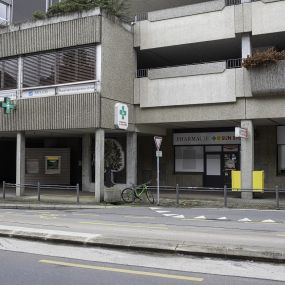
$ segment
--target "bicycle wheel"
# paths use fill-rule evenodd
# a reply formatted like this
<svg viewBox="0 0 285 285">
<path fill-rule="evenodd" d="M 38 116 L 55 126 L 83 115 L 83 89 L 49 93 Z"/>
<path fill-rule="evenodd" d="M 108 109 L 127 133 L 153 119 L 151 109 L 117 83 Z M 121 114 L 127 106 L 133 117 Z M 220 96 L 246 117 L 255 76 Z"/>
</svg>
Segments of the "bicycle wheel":
<svg viewBox="0 0 285 285">
<path fill-rule="evenodd" d="M 133 189 L 129 188 L 127 188 L 123 190 L 121 196 L 122 200 L 126 203 L 132 203 L 134 200 L 134 193 Z"/>
<path fill-rule="evenodd" d="M 148 200 L 151 204 L 154 204 L 154 197 L 151 191 L 152 190 L 147 190 L 146 192 L 146 196 Z"/>
</svg>

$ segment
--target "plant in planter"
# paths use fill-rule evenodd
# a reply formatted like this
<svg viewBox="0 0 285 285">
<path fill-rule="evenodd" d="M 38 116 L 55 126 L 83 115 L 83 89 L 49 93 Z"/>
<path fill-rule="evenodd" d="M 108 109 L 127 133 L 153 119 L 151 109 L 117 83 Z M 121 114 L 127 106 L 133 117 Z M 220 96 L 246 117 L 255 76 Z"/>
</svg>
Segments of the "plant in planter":
<svg viewBox="0 0 285 285">
<path fill-rule="evenodd" d="M 124 152 L 121 145 L 120 144 L 117 140 L 113 139 L 106 139 L 105 142 L 105 185 L 106 187 L 110 187 L 114 186 L 114 182 L 112 180 L 112 172 L 118 172 L 123 170 L 125 166 L 124 156 Z"/>
<path fill-rule="evenodd" d="M 285 50 L 280 51 L 280 52 L 275 50 L 274 48 L 269 48 L 269 49 L 261 51 L 257 51 L 251 56 L 247 56 L 247 58 L 243 59 L 242 66 L 248 69 L 262 66 L 266 66 L 270 64 L 276 63 L 279 60 L 285 60 Z"/>
</svg>

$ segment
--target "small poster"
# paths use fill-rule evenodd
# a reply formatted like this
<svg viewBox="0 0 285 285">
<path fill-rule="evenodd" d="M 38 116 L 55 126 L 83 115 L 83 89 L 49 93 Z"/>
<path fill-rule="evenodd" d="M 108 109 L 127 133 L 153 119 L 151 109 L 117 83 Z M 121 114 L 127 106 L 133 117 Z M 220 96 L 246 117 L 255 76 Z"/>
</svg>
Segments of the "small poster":
<svg viewBox="0 0 285 285">
<path fill-rule="evenodd" d="M 45 159 L 45 174 L 60 174 L 61 172 L 61 156 L 46 156 Z"/>
<path fill-rule="evenodd" d="M 26 164 L 27 174 L 39 174 L 39 160 L 37 159 L 27 159 Z"/>
</svg>

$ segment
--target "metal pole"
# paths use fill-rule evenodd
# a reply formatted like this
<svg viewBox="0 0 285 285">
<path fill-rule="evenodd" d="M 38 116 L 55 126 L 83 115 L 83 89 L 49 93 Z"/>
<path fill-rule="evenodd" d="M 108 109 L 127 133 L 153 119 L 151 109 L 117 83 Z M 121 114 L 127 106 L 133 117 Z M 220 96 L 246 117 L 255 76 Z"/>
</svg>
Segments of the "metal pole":
<svg viewBox="0 0 285 285">
<path fill-rule="evenodd" d="M 157 205 L 159 206 L 160 201 L 159 200 L 159 193 L 160 195 L 159 190 L 159 179 L 160 181 L 159 176 L 159 158 L 157 155 Z"/>
<path fill-rule="evenodd" d="M 224 207 L 227 208 L 227 185 L 224 185 Z"/>
<path fill-rule="evenodd" d="M 37 187 L 38 200 L 40 203 L 40 183 L 38 180 Z"/>
<path fill-rule="evenodd" d="M 176 187 L 176 205 L 179 206 L 179 184 L 177 184 Z"/>
<path fill-rule="evenodd" d="M 5 185 L 5 181 L 3 181 L 3 198 L 5 201 L 5 190 L 6 192 Z"/>
<path fill-rule="evenodd" d="M 79 200 L 79 186 L 78 182 L 76 186 L 77 196 L 77 203 L 78 205 L 80 201 Z"/>
<path fill-rule="evenodd" d="M 279 188 L 278 184 L 275 188 L 276 196 L 276 209 L 279 210 L 280 209 L 279 204 Z"/>
</svg>

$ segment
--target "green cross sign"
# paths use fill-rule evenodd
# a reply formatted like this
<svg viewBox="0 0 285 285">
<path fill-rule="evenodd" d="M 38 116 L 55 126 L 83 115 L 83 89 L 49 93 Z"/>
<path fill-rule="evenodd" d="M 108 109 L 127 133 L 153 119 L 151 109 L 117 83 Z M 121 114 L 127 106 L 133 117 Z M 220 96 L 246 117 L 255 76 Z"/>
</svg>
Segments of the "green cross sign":
<svg viewBox="0 0 285 285">
<path fill-rule="evenodd" d="M 15 106 L 11 101 L 11 99 L 7 97 L 5 97 L 4 100 L 4 102 L 2 102 L 2 108 L 4 108 L 5 112 L 5 114 L 9 114 L 11 113 L 11 109 L 12 111 L 15 107 Z"/>
<path fill-rule="evenodd" d="M 127 115 L 127 111 L 126 111 L 124 106 L 123 105 L 121 111 L 120 109 L 120 114 L 123 120 L 124 120 L 125 116 Z"/>
</svg>

